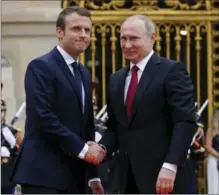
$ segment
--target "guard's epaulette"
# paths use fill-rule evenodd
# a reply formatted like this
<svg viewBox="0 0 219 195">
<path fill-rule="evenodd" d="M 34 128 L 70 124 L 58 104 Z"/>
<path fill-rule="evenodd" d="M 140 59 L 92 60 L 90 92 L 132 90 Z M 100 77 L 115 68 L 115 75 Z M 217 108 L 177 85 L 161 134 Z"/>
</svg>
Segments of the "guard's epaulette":
<svg viewBox="0 0 219 195">
<path fill-rule="evenodd" d="M 7 157 L 1 157 L 1 164 L 7 164 L 9 162 L 9 158 Z"/>
<path fill-rule="evenodd" d="M 198 127 L 204 128 L 204 125 L 201 123 L 198 122 L 196 123 Z"/>
</svg>

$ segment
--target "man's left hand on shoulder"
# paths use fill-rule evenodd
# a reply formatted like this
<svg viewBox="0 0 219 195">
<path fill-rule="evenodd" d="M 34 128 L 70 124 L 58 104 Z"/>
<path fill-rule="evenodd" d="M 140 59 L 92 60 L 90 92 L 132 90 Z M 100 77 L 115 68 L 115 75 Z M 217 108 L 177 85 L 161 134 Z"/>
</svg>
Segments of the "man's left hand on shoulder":
<svg viewBox="0 0 219 195">
<path fill-rule="evenodd" d="M 176 175 L 176 172 L 173 171 L 169 169 L 165 168 L 161 168 L 161 169 L 158 176 L 156 186 L 156 192 L 159 194 L 167 194 L 172 192 L 174 187 L 174 183 Z"/>
</svg>

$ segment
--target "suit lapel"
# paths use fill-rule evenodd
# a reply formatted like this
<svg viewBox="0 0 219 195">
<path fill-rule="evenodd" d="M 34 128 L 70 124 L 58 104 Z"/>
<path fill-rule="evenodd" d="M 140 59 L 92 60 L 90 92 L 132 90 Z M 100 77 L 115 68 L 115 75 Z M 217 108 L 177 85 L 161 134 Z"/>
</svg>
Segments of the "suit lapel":
<svg viewBox="0 0 219 195">
<path fill-rule="evenodd" d="M 154 75 L 160 66 L 159 67 L 160 61 L 160 60 L 159 56 L 155 53 L 154 53 L 148 62 L 143 72 L 138 85 L 134 99 L 132 104 L 131 115 L 129 122 L 130 123 L 133 118 L 135 113 L 136 113 L 139 102 L 140 99 L 143 93 L 149 85 L 152 80 L 154 76 Z"/>
<path fill-rule="evenodd" d="M 52 51 L 53 55 L 55 58 L 61 69 L 69 82 L 69 83 L 71 86 L 71 87 L 73 94 L 75 90 L 76 94 L 76 95 L 81 105 L 82 105 L 82 99 L 80 95 L 80 93 L 77 86 L 76 81 L 74 77 L 69 68 L 64 59 L 57 49 L 56 46 Z"/>
<path fill-rule="evenodd" d="M 114 101 L 116 105 L 117 112 L 115 113 L 120 113 L 116 116 L 119 118 L 121 123 L 125 126 L 127 126 L 127 122 L 128 122 L 126 110 L 124 99 L 124 95 L 125 85 L 126 77 L 129 70 L 129 68 L 128 66 L 123 69 L 122 69 L 120 74 L 118 76 L 118 87 L 117 85 L 115 96 L 116 100 Z"/>
</svg>

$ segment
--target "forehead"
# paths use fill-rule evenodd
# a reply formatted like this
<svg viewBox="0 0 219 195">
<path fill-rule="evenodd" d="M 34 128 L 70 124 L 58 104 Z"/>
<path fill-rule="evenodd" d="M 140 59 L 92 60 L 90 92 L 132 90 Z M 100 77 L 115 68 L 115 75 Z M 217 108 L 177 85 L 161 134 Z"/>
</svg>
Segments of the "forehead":
<svg viewBox="0 0 219 195">
<path fill-rule="evenodd" d="M 65 17 L 65 23 L 66 27 L 79 26 L 89 28 L 91 28 L 92 24 L 92 23 L 89 17 L 78 15 L 77 13 L 73 13 L 68 15 Z"/>
<path fill-rule="evenodd" d="M 146 33 L 146 31 L 144 21 L 138 19 L 134 19 L 132 20 L 128 20 L 123 23 L 121 27 L 121 36 L 141 36 Z"/>
</svg>

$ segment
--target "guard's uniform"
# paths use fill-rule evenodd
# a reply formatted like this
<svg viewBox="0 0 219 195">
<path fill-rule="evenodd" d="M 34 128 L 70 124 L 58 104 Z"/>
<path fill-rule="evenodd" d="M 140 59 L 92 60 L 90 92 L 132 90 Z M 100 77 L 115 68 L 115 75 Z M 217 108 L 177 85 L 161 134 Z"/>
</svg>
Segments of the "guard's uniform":
<svg viewBox="0 0 219 195">
<path fill-rule="evenodd" d="M 13 167 L 14 162 L 18 151 L 18 146 L 16 143 L 16 137 L 17 129 L 16 129 L 5 124 L 5 120 L 4 115 L 6 111 L 6 106 L 4 100 L 1 100 L 1 110 L 2 114 L 1 123 L 1 193 L 4 194 L 14 194 L 14 190 L 15 186 L 10 180 L 11 175 Z"/>
<path fill-rule="evenodd" d="M 188 153 L 187 158 L 182 168 L 185 171 L 180 171 L 180 168 L 178 171 L 178 181 L 176 181 L 178 186 L 186 191 L 186 194 L 197 194 L 197 184 L 198 186 L 197 179 L 197 166 L 198 161 L 200 161 L 204 160 L 205 151 L 204 146 L 203 148 L 196 139 L 196 137 L 194 137 L 194 139 L 189 149 Z M 204 127 L 199 124 L 198 125 L 203 128 Z"/>
<path fill-rule="evenodd" d="M 5 125 L 2 125 L 1 134 L 1 144 L 2 142 L 1 149 L 1 192 L 4 194 L 8 193 L 6 194 L 13 193 L 14 191 L 14 185 L 10 180 L 11 175 L 13 167 L 14 162 L 18 151 L 18 149 L 15 144 L 15 148 L 11 148 L 10 144 L 6 141 L 2 131 L 3 128 L 7 128 L 11 131 L 15 131 L 16 130 L 11 130 L 11 128 Z"/>
</svg>

